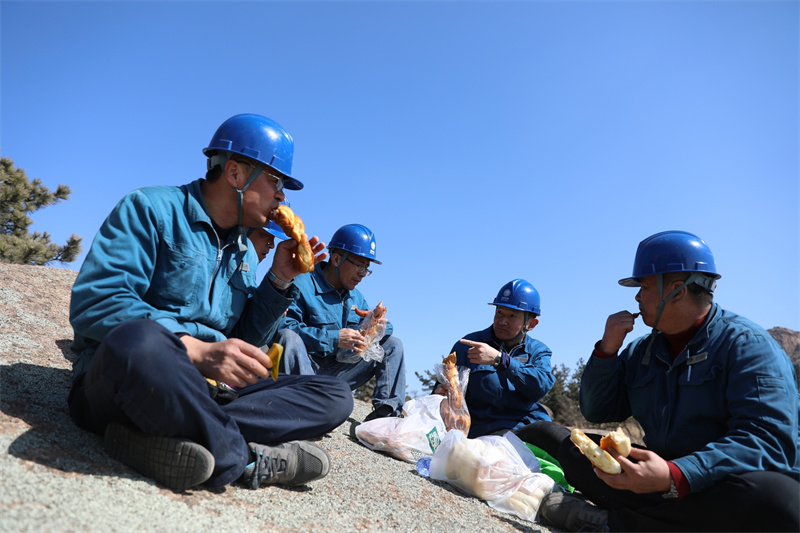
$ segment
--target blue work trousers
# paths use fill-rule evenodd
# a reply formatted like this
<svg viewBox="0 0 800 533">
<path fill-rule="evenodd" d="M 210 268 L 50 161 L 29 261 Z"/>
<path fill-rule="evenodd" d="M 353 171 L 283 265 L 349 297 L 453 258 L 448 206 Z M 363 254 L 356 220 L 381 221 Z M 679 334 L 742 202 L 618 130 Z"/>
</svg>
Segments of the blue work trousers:
<svg viewBox="0 0 800 533">
<path fill-rule="evenodd" d="M 109 332 L 94 355 L 88 371 L 74 382 L 69 398 L 70 414 L 78 426 L 101 435 L 110 421 L 131 424 L 148 434 L 192 440 L 206 447 L 215 458 L 215 468 L 207 484 L 216 487 L 226 485 L 238 479 L 251 459 L 248 442 L 270 445 L 317 437 L 337 427 L 347 419 L 353 408 L 352 394 L 344 381 L 329 376 L 301 376 L 281 375 L 277 381 L 267 378 L 239 390 L 237 399 L 222 406 L 213 399 L 207 381 L 191 362 L 180 338 L 155 322 L 148 320 L 135 320 L 120 325 Z"/>
<path fill-rule="evenodd" d="M 375 376 L 376 382 L 372 402 L 375 408 L 387 403 L 398 412 L 405 403 L 406 383 L 403 347 L 401 340 L 393 336 L 385 336 L 381 342 L 385 355 L 381 362 L 361 360 L 355 363 L 345 363 L 337 361 L 335 353 L 323 357 L 309 356 L 301 337 L 290 329 L 281 329 L 273 341 L 284 345 L 284 353 L 281 362 L 281 369 L 292 374 L 311 374 L 335 376 L 347 382 L 352 390 L 357 389 Z"/>
</svg>

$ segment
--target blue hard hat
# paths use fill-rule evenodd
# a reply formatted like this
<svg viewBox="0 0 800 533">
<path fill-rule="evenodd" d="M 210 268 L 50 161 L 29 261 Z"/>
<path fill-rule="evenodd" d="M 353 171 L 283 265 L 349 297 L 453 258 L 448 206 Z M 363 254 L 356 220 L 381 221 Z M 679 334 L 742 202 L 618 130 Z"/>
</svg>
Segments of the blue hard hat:
<svg viewBox="0 0 800 533">
<path fill-rule="evenodd" d="M 283 240 L 289 240 L 289 238 L 278 224 L 272 220 L 269 220 L 268 225 L 264 229 L 271 234 Z M 286 205 L 287 207 L 291 207 L 288 200 L 280 201 L 280 205 Z"/>
<path fill-rule="evenodd" d="M 348 224 L 338 229 L 332 237 L 328 245 L 328 249 L 339 249 L 368 259 L 378 264 L 383 264 L 376 259 L 376 242 L 374 233 L 365 226 L 360 224 Z"/>
<path fill-rule="evenodd" d="M 537 314 L 541 315 L 540 304 L 540 295 L 533 285 L 523 279 L 516 279 L 507 283 L 501 288 L 493 302 L 489 304 Z"/>
<path fill-rule="evenodd" d="M 635 257 L 632 276 L 619 280 L 619 284 L 628 287 L 640 287 L 640 278 L 652 275 L 679 272 L 685 272 L 703 274 L 693 283 L 698 283 L 705 277 L 710 283 L 699 283 L 713 292 L 714 284 L 709 281 L 721 278 L 721 275 L 717 273 L 714 258 L 707 244 L 699 237 L 689 232 L 673 230 L 658 233 L 647 238 L 640 242 Z"/>
<path fill-rule="evenodd" d="M 255 114 L 241 114 L 232 117 L 227 120 L 218 128 L 207 147 L 203 149 L 203 153 L 210 158 L 209 168 L 225 162 L 230 154 L 239 154 L 259 162 L 280 173 L 284 179 L 285 188 L 291 190 L 298 190 L 303 188 L 303 184 L 291 175 L 294 146 L 292 137 L 276 122 L 266 117 Z M 213 156 L 218 156 L 221 152 L 225 154 L 223 159 L 218 160 Z"/>
</svg>

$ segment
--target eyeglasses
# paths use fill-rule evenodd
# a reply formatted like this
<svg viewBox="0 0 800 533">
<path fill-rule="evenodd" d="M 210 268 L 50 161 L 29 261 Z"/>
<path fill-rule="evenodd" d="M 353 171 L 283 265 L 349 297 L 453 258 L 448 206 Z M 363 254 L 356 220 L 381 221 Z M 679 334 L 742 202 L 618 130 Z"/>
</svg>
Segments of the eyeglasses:
<svg viewBox="0 0 800 533">
<path fill-rule="evenodd" d="M 357 273 L 366 276 L 368 276 L 373 272 L 366 267 L 367 266 L 362 266 L 352 260 L 348 257 L 349 258 L 345 258 L 345 261 L 349 262 L 354 265 L 358 268 Z"/>
<path fill-rule="evenodd" d="M 270 173 L 265 170 L 261 171 L 271 178 L 275 179 L 277 183 L 275 185 L 278 192 L 282 191 L 284 187 L 284 181 L 282 178 Z M 240 160 L 233 160 L 237 163 L 243 164 L 248 166 L 253 169 L 257 168 L 253 164 Z"/>
</svg>

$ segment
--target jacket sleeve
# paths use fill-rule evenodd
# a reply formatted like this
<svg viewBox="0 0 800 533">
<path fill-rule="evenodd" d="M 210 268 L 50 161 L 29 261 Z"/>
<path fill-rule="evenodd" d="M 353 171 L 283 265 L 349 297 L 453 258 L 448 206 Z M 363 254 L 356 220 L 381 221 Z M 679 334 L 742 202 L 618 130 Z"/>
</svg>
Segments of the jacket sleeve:
<svg viewBox="0 0 800 533">
<path fill-rule="evenodd" d="M 579 396 L 579 404 L 582 415 L 590 422 L 594 423 L 613 422 L 625 420 L 631 415 L 629 403 L 624 382 L 624 371 L 621 356 L 617 356 L 609 358 L 601 358 L 591 354 L 585 367 L 580 381 Z M 632 350 L 631 345 L 627 345 L 626 351 Z"/>
<path fill-rule="evenodd" d="M 299 288 L 299 295 L 291 304 L 283 321 L 282 327 L 288 328 L 296 332 L 301 338 L 309 354 L 324 357 L 335 353 L 339 340 L 339 331 L 342 327 L 342 310 L 336 310 L 320 301 L 316 301 L 313 296 L 309 297 L 308 279 L 305 284 Z"/>
<path fill-rule="evenodd" d="M 527 362 L 522 362 L 514 357 L 510 358 L 509 366 L 505 371 L 497 370 L 500 374 L 507 378 L 514 386 L 517 391 L 532 402 L 538 402 L 548 393 L 555 383 L 555 378 L 552 372 L 551 363 L 552 354 L 549 348 L 537 340 L 529 349 Z"/>
<path fill-rule="evenodd" d="M 171 331 L 190 333 L 175 318 L 172 313 L 158 309 L 147 303 L 143 297 L 149 289 L 156 264 L 155 260 L 160 243 L 158 229 L 160 222 L 158 214 L 144 194 L 134 191 L 120 201 L 101 226 L 92 244 L 91 249 L 73 286 L 70 305 L 70 321 L 75 332 L 78 349 L 88 346 L 92 341 L 101 342 L 108 332 L 116 326 L 132 319 L 145 318 L 156 321 Z M 219 341 L 225 337 L 219 332 Z"/>
<path fill-rule="evenodd" d="M 788 359 L 772 340 L 766 338 L 767 333 L 741 332 L 731 347 L 728 358 L 726 400 L 729 407 L 728 430 L 723 437 L 706 445 L 702 449 L 673 461 L 686 475 L 693 491 L 705 490 L 726 476 L 749 471 L 798 471 L 798 393 L 794 386 L 794 373 Z"/>
<path fill-rule="evenodd" d="M 239 338 L 249 343 L 260 347 L 266 344 L 277 332 L 283 322 L 284 314 L 287 308 L 298 296 L 298 289 L 292 286 L 282 294 L 275 289 L 265 276 L 253 296 L 249 299 L 244 311 L 231 333 L 232 337 Z"/>
</svg>

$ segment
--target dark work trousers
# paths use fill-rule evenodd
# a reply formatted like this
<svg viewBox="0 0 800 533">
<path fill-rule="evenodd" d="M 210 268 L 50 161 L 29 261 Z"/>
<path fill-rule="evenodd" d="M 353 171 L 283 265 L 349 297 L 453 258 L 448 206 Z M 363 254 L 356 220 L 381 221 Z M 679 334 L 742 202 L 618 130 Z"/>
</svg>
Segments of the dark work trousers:
<svg viewBox="0 0 800 533">
<path fill-rule="evenodd" d="M 636 494 L 630 491 L 613 489 L 595 475 L 591 463 L 569 439 L 570 430 L 552 422 L 535 422 L 514 432 L 524 441 L 539 446 L 558 460 L 563 468 L 567 481 L 588 499 L 600 507 L 608 510 L 609 528 L 614 531 L 800 531 L 800 480 L 778 472 L 753 472 L 728 476 L 709 489 L 698 493 L 690 493 L 682 500 L 669 500 L 662 498 L 661 494 Z M 599 436 L 589 434 L 590 438 L 598 442 Z"/>
<path fill-rule="evenodd" d="M 94 355 L 88 371 L 74 382 L 69 398 L 70 415 L 79 427 L 102 435 L 109 422 L 121 422 L 131 424 L 148 434 L 187 439 L 205 446 L 215 458 L 215 468 L 207 484 L 214 487 L 224 486 L 238 479 L 251 459 L 248 443 L 273 444 L 317 437 L 337 427 L 347 419 L 353 408 L 352 392 L 346 382 L 334 377 L 281 375 L 277 381 L 268 378 L 238 390 L 238 398 L 225 405 L 218 404 L 212 397 L 206 380 L 191 362 L 180 338 L 153 320 L 134 320 L 121 325 L 110 331 Z"/>
</svg>

